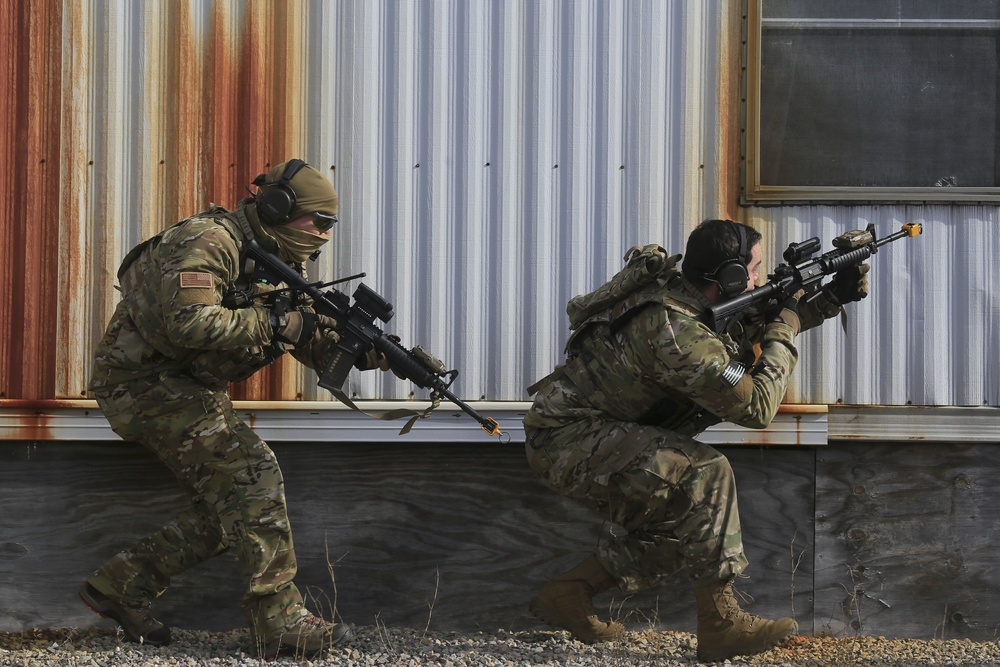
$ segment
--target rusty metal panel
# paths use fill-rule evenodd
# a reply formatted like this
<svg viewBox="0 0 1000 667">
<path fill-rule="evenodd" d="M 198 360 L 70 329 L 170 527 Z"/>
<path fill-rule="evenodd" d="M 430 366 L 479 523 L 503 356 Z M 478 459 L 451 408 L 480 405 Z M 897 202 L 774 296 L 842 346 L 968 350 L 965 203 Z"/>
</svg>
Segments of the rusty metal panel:
<svg viewBox="0 0 1000 667">
<path fill-rule="evenodd" d="M 1000 310 L 989 286 L 1000 250 L 995 207 L 737 207 L 740 7 L 738 0 L 537 2 L 530 0 L 297 1 L 191 0 L 13 0 L 0 4 L 3 38 L 0 81 L 15 93 L 0 100 L 0 151 L 11 171 L 0 187 L 0 398 L 33 400 L 83 398 L 92 352 L 118 299 L 113 287 L 118 262 L 132 245 L 212 202 L 232 207 L 259 170 L 297 155 L 329 175 L 341 193 L 341 223 L 312 273 L 325 279 L 366 271 L 365 281 L 396 305 L 397 315 L 387 327 L 409 344 L 424 344 L 461 373 L 454 390 L 468 400 L 524 401 L 524 388 L 559 362 L 566 335 L 565 302 L 613 274 L 630 245 L 655 242 L 680 252 L 688 231 L 703 217 L 735 216 L 759 227 L 768 239 L 764 257 L 774 262 L 787 242 L 816 234 L 826 238 L 871 219 L 883 228 L 911 219 L 925 221 L 925 237 L 874 258 L 873 297 L 852 310 L 846 339 L 834 324 L 806 334 L 789 401 L 800 403 L 999 405 L 997 338 Z M 238 399 L 331 400 L 308 370 L 285 360 L 233 390 Z M 347 390 L 358 398 L 396 400 L 423 396 L 389 374 L 353 374 Z"/>
<path fill-rule="evenodd" d="M 698 197 L 685 197 L 685 156 L 700 152 L 680 128 L 711 128 L 692 115 L 711 83 L 697 84 L 697 95 L 684 94 L 698 79 L 681 62 L 704 47 L 702 35 L 717 30 L 712 4 L 465 2 L 434 0 L 406 3 L 111 1 L 67 0 L 45 4 L 13 3 L 14 14 L 51 10 L 42 21 L 56 45 L 46 95 L 50 116 L 18 112 L 54 141 L 53 196 L 45 198 L 61 221 L 59 236 L 33 229 L 27 247 L 58 246 L 59 252 L 28 253 L 29 274 L 49 280 L 65 298 L 47 303 L 25 286 L 11 295 L 6 322 L 26 322 L 47 345 L 25 350 L 22 331 L 11 324 L 3 341 L 8 359 L 31 357 L 37 379 L 28 387 L 13 364 L 5 365 L 6 398 L 83 397 L 91 353 L 118 298 L 112 288 L 117 263 L 132 245 L 211 202 L 232 205 L 258 170 L 297 154 L 327 171 L 343 193 L 344 219 L 333 250 L 316 267 L 322 276 L 367 270 L 374 286 L 400 305 L 394 327 L 406 340 L 427 344 L 463 372 L 460 389 L 465 398 L 521 399 L 526 381 L 554 363 L 564 334 L 556 315 L 567 297 L 614 269 L 622 252 L 641 235 L 677 240 L 693 222 Z M 297 364 L 281 363 L 233 390 L 237 398 L 329 398 Z M 352 377 L 351 391 L 363 397 L 406 398 L 412 389 L 389 377 Z M 12 68 L 37 49 L 37 29 L 12 34 L 7 62 Z M 6 148 L 24 150 L 12 133 Z M 58 344 L 41 333 L 56 330 Z M 15 237 L 8 248 L 25 246 Z"/>
<path fill-rule="evenodd" d="M 42 277 L 54 286 L 45 293 L 62 295 L 59 300 L 33 298 L 31 290 L 13 294 L 10 308 L 25 308 L 33 318 L 49 316 L 51 326 L 28 326 L 29 332 L 57 331 L 57 340 L 26 355 L 12 324 L 3 341 L 6 354 L 41 360 L 33 369 L 49 384 L 32 387 L 20 379 L 16 367 L 4 363 L 3 380 L 10 385 L 3 395 L 12 398 L 83 397 L 93 349 L 118 299 L 113 287 L 118 263 L 132 245 L 213 202 L 232 206 L 258 171 L 303 150 L 304 127 L 298 120 L 302 65 L 293 47 L 305 22 L 297 5 L 286 7 L 279 3 L 123 2 L 93 3 L 80 0 L 49 4 L 66 15 L 45 23 L 54 34 L 56 76 L 44 97 L 53 107 L 40 136 L 53 138 L 53 192 L 34 201 L 47 202 L 53 211 L 31 216 L 61 222 L 40 238 L 59 247 L 43 254 L 23 273 Z M 248 398 L 295 398 L 298 379 L 294 365 L 281 363 L 234 390 L 236 395 Z M 36 34 L 20 31 L 10 43 L 12 54 L 39 54 Z M 286 68 L 272 67 L 272 53 L 285 51 Z M 37 13 L 40 3 L 22 2 L 18 11 Z M 14 234 L 26 227 L 20 219 L 2 228 Z M 6 151 L 24 150 L 15 137 L 4 143 Z M 16 237 L 6 248 L 25 247 Z M 22 320 L 15 311 L 5 322 Z M 30 196 L 43 194 L 20 186 Z M 25 120 L 39 117 L 21 112 Z M 41 244 L 28 239 L 29 248 Z"/>
<path fill-rule="evenodd" d="M 59 180 L 58 127 L 60 112 L 58 91 L 61 79 L 61 6 L 53 1 L 29 2 L 25 0 L 5 3 L 0 11 L 4 44 L 0 67 L 0 83 L 7 92 L 0 103 L 0 151 L 7 172 L 0 185 L 3 203 L 0 207 L 0 256 L 2 287 L 0 295 L 0 397 L 50 397 L 54 393 L 57 340 L 53 336 L 59 303 L 53 297 L 57 290 L 59 226 L 58 194 Z"/>
</svg>

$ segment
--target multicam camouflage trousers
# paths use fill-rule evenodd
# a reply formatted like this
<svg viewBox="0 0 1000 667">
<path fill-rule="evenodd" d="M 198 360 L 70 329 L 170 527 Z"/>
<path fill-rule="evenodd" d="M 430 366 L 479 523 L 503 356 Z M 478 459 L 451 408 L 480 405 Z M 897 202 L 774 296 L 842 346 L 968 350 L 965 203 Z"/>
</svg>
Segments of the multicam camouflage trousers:
<svg viewBox="0 0 1000 667">
<path fill-rule="evenodd" d="M 246 425 L 237 418 L 227 392 L 211 390 L 198 381 L 179 373 L 162 373 L 154 379 L 135 380 L 98 393 L 96 399 L 115 432 L 125 440 L 138 442 L 155 454 L 175 475 L 191 499 L 191 508 L 171 519 L 159 530 L 108 561 L 87 580 L 104 594 L 135 601 L 150 601 L 165 592 L 171 577 L 232 547 L 247 587 L 242 604 L 256 639 L 271 642 L 306 613 L 300 593 L 292 581 L 296 573 L 296 562 L 286 508 L 282 475 L 272 450 Z"/>
<path fill-rule="evenodd" d="M 595 509 L 625 531 L 618 535 L 603 532 L 596 556 L 625 594 L 647 589 L 686 566 L 693 586 L 706 585 L 740 574 L 747 566 L 741 535 L 734 477 L 728 461 L 720 452 L 689 437 L 661 428 L 623 422 L 599 420 L 584 420 L 556 429 L 526 429 L 528 462 L 549 488 Z"/>
</svg>

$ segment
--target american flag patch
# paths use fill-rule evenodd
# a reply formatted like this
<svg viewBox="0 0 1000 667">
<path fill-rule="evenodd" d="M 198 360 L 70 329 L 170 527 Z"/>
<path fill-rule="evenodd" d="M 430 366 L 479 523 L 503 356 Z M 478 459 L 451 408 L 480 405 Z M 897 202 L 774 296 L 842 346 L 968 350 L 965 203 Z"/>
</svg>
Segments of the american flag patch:
<svg viewBox="0 0 1000 667">
<path fill-rule="evenodd" d="M 199 272 L 180 272 L 180 288 L 213 288 L 213 279 L 211 273 Z"/>
</svg>

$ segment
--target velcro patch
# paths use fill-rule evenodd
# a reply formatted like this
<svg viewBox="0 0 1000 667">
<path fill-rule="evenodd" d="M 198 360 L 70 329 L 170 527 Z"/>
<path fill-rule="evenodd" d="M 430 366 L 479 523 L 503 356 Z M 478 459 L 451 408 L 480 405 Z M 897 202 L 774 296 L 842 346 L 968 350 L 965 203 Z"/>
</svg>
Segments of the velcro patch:
<svg viewBox="0 0 1000 667">
<path fill-rule="evenodd" d="M 213 278 L 212 274 L 204 272 L 180 272 L 180 288 L 213 288 Z"/>
</svg>

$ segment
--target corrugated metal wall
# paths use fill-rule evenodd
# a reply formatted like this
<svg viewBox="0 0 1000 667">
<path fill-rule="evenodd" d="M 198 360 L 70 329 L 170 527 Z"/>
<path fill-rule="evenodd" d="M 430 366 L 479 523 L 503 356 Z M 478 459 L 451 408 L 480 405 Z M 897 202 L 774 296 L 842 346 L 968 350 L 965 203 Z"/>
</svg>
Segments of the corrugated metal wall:
<svg viewBox="0 0 1000 667">
<path fill-rule="evenodd" d="M 268 165 L 299 155 L 328 174 L 341 192 L 341 224 L 315 275 L 331 277 L 366 271 L 366 281 L 396 305 L 397 317 L 386 327 L 409 344 L 422 343 L 462 372 L 454 390 L 469 400 L 525 400 L 523 388 L 558 362 L 565 337 L 564 303 L 574 294 L 589 290 L 615 270 L 628 246 L 655 241 L 678 251 L 692 225 L 707 216 L 743 216 L 772 238 L 765 257 L 776 257 L 787 242 L 816 234 L 826 237 L 873 220 L 885 233 L 906 219 L 925 221 L 925 237 L 889 248 L 875 258 L 874 297 L 855 310 L 846 339 L 835 325 L 808 335 L 790 399 L 796 402 L 902 404 L 998 404 L 997 302 L 990 289 L 1000 245 L 997 211 L 989 207 L 738 209 L 740 1 L 676 0 L 318 0 L 298 2 L 162 0 L 13 0 L 0 5 L 4 41 L 0 82 L 17 93 L 0 101 L 0 146 L 9 175 L 1 181 L 0 244 L 4 288 L 0 297 L 0 398 L 76 398 L 84 396 L 90 356 L 117 298 L 112 288 L 117 263 L 133 244 L 212 202 L 233 206 L 253 177 Z M 237 398 L 327 398 L 294 363 L 282 363 L 235 390 Z M 406 398 L 411 388 L 388 375 L 368 374 L 351 379 L 351 391 L 364 398 Z"/>
<path fill-rule="evenodd" d="M 922 222 L 924 235 L 886 245 L 871 259 L 871 296 L 849 308 L 847 333 L 835 322 L 800 336 L 801 354 L 786 401 L 833 404 L 1000 406 L 1000 296 L 997 292 L 997 279 L 1000 274 L 1000 208 L 992 206 L 861 206 L 758 208 L 749 210 L 749 219 L 773 241 L 764 255 L 778 259 L 788 243 L 817 235 L 824 239 L 823 252 L 832 249 L 829 240 L 842 232 L 875 224 L 881 237 L 897 231 L 904 222 Z"/>
</svg>

